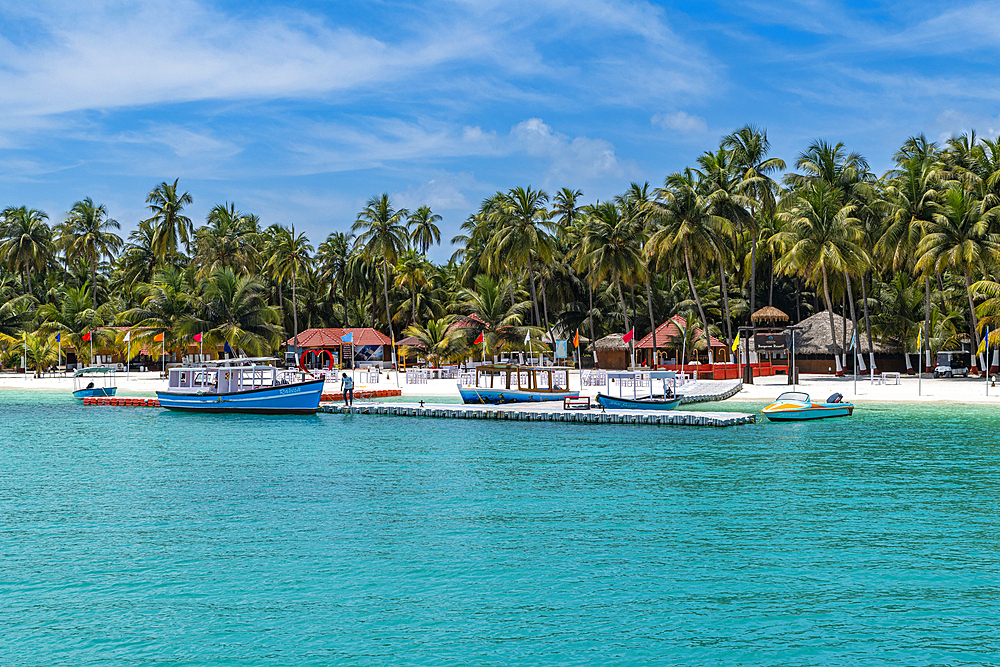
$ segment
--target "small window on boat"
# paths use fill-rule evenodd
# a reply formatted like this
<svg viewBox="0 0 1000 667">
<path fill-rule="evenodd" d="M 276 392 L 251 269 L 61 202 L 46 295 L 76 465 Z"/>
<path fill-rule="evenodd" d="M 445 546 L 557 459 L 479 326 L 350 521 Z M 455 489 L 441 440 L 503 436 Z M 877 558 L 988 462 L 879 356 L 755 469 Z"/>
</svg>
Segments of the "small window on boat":
<svg viewBox="0 0 1000 667">
<path fill-rule="evenodd" d="M 782 401 L 790 401 L 809 402 L 810 398 L 808 394 L 801 392 L 787 392 L 780 394 L 777 400 Z"/>
</svg>

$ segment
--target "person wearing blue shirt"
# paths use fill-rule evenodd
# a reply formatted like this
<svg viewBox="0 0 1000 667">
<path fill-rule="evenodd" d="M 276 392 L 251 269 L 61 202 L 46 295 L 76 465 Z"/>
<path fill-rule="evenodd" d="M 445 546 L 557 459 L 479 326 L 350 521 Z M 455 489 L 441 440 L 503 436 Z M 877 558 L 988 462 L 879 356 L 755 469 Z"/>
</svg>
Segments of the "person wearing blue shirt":
<svg viewBox="0 0 1000 667">
<path fill-rule="evenodd" d="M 345 402 L 345 406 L 353 406 L 353 399 L 354 383 L 353 379 L 344 372 L 342 375 L 342 383 L 341 388 L 343 397 Z"/>
</svg>

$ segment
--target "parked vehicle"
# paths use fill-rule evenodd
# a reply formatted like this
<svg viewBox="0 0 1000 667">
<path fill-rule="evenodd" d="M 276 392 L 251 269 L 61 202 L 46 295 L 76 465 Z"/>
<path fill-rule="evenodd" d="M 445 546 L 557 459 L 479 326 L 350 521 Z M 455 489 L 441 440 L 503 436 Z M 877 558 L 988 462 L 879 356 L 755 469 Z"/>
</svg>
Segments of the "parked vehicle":
<svg viewBox="0 0 1000 667">
<path fill-rule="evenodd" d="M 934 370 L 934 377 L 937 378 L 943 377 L 948 378 L 957 377 L 968 377 L 970 371 L 968 359 L 969 351 L 943 351 L 937 353 L 936 364 Z"/>
</svg>

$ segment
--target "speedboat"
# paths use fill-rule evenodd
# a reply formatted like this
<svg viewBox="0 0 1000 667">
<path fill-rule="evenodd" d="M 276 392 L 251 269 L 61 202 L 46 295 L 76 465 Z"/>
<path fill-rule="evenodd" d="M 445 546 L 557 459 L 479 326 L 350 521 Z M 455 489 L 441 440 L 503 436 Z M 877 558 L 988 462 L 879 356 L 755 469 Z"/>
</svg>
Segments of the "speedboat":
<svg viewBox="0 0 1000 667">
<path fill-rule="evenodd" d="M 116 393 L 115 369 L 110 367 L 96 367 L 84 368 L 76 370 L 73 375 L 73 395 L 76 400 L 82 400 L 92 397 L 113 397 Z"/>
<path fill-rule="evenodd" d="M 763 408 L 762 413 L 771 421 L 801 421 L 835 417 L 852 416 L 854 407 L 851 403 L 843 402 L 843 397 L 839 392 L 832 395 L 824 402 L 814 402 L 806 392 L 785 392 L 779 396 L 775 402 Z"/>
<path fill-rule="evenodd" d="M 276 361 L 272 358 L 239 358 L 237 359 L 211 361 L 171 368 L 168 372 L 168 390 L 156 391 L 161 407 L 178 411 L 220 413 L 296 414 L 313 414 L 317 412 L 322 395 L 324 380 L 297 370 L 281 370 L 265 362 Z"/>
<path fill-rule="evenodd" d="M 458 390 L 465 404 L 497 404 L 546 401 L 561 401 L 565 398 L 578 398 L 580 392 L 568 390 L 570 368 L 563 367 L 524 366 L 501 364 L 491 364 L 476 367 L 475 384 L 468 385 L 458 381 Z"/>
</svg>

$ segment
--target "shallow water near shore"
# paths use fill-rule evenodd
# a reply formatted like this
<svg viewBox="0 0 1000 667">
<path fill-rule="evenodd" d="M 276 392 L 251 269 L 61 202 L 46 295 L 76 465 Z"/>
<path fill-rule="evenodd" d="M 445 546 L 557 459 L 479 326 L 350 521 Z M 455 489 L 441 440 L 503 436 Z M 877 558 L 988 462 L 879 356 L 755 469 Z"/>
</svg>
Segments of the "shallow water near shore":
<svg viewBox="0 0 1000 667">
<path fill-rule="evenodd" d="M 869 664 L 983 664 L 1000 653 L 1000 437 L 997 411 L 983 407 L 865 405 L 849 420 L 711 428 L 454 421 L 359 415 L 284 417 L 184 415 L 139 408 L 83 407 L 62 393 L 0 391 L 0 600 L 0 663 L 60 665 L 133 664 L 731 664 L 758 665 Z M 748 410 L 742 403 L 711 404 L 711 409 Z"/>
</svg>

